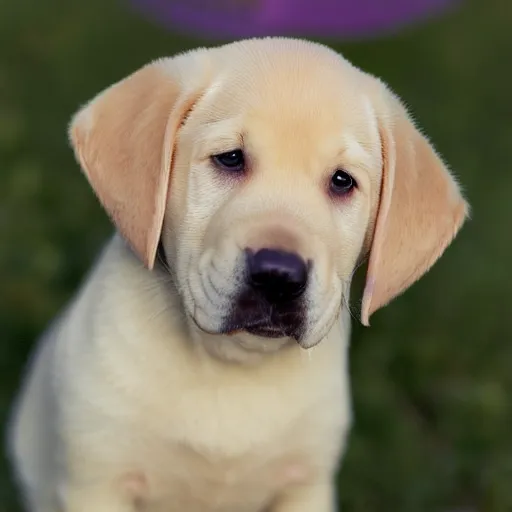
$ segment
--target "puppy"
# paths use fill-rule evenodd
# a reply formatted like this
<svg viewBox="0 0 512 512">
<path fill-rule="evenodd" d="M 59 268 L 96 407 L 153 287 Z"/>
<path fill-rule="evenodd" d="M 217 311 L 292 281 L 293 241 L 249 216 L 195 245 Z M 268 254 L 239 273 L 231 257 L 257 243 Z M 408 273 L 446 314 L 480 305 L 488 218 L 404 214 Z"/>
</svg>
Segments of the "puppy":
<svg viewBox="0 0 512 512">
<path fill-rule="evenodd" d="M 362 323 L 426 272 L 454 238 L 469 210 L 453 177 L 425 137 L 417 130 L 400 101 L 377 79 L 362 72 L 325 46 L 295 39 L 273 38 L 244 41 L 155 61 L 100 94 L 76 114 L 70 126 L 70 139 L 79 163 L 117 231 L 74 300 L 43 337 L 13 415 L 9 447 L 28 512 L 333 512 L 336 508 L 334 478 L 351 421 L 347 360 L 350 327 L 349 290 L 355 268 L 368 257 L 368 269 L 361 309 Z"/>
</svg>

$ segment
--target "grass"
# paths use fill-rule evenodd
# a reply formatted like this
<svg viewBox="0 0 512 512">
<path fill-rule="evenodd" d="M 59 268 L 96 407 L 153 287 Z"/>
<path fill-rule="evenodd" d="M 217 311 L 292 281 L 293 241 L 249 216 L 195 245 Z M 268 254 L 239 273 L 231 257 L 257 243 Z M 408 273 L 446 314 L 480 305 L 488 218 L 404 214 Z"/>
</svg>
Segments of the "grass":
<svg viewBox="0 0 512 512">
<path fill-rule="evenodd" d="M 445 256 L 423 280 L 373 318 L 371 329 L 356 327 L 350 356 L 356 423 L 340 476 L 340 494 L 344 512 L 426 512 L 463 510 L 499 512 L 512 510 L 512 404 L 512 327 L 510 318 L 512 301 L 512 216 L 510 154 L 512 138 L 512 5 L 505 0 L 467 1 L 461 9 L 443 18 L 384 39 L 349 43 L 327 41 L 358 65 L 382 77 L 408 102 L 420 123 L 460 178 L 473 207 L 473 218 Z M 11 2 L 0 1 L 0 412 L 4 421 L 24 363 L 38 333 L 72 294 L 111 228 L 75 164 L 66 140 L 66 124 L 74 110 L 98 91 L 152 59 L 204 43 L 151 25 L 114 0 L 79 2 L 22 0 Z M 18 512 L 6 464 L 0 466 L 0 512 Z"/>
</svg>

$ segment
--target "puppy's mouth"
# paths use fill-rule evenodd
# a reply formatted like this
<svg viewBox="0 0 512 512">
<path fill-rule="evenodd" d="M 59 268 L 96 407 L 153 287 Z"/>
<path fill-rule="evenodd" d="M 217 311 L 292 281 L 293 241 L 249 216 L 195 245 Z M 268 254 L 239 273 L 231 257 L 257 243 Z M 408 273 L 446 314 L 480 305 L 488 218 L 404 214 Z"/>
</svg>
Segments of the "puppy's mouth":
<svg viewBox="0 0 512 512">
<path fill-rule="evenodd" d="M 290 338 L 300 343 L 303 336 L 303 330 L 302 326 L 276 324 L 269 319 L 263 319 L 246 323 L 237 322 L 232 319 L 225 321 L 220 329 L 216 330 L 209 329 L 200 324 L 194 315 L 190 315 L 197 328 L 206 333 L 213 335 L 235 335 L 238 333 L 245 332 L 254 336 L 271 339 Z"/>
<path fill-rule="evenodd" d="M 243 331 L 255 336 L 267 338 L 291 338 L 299 342 L 303 336 L 306 313 L 303 300 L 299 298 L 285 303 L 271 304 L 250 290 L 244 290 L 234 302 L 232 309 L 223 322 L 222 333 L 227 334 L 233 334 Z"/>
<path fill-rule="evenodd" d="M 275 326 L 262 324 L 263 325 L 253 325 L 245 327 L 245 331 L 252 335 L 269 338 L 294 337 L 293 334 L 287 334 L 285 330 L 279 327 Z"/>
<path fill-rule="evenodd" d="M 230 326 L 229 324 L 225 325 L 222 333 L 230 335 L 235 334 L 238 332 L 246 332 L 255 336 L 267 338 L 292 338 L 299 341 L 300 337 L 300 333 L 292 327 L 273 324 L 268 321 L 262 321 L 244 325 L 234 325 Z"/>
</svg>

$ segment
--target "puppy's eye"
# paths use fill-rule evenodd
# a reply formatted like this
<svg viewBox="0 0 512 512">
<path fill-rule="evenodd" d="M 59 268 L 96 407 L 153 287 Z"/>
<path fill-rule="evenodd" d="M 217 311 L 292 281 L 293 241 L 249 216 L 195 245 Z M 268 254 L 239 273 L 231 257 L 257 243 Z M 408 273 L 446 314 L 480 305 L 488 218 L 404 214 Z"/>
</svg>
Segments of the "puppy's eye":
<svg viewBox="0 0 512 512">
<path fill-rule="evenodd" d="M 338 195 L 342 195 L 346 194 L 356 187 L 357 185 L 354 179 L 346 172 L 342 170 L 337 170 L 333 175 L 331 179 L 330 186 L 332 192 Z"/>
<path fill-rule="evenodd" d="M 215 165 L 220 168 L 232 172 L 240 172 L 244 170 L 245 166 L 245 161 L 244 154 L 242 150 L 238 149 L 212 156 L 212 160 Z"/>
</svg>

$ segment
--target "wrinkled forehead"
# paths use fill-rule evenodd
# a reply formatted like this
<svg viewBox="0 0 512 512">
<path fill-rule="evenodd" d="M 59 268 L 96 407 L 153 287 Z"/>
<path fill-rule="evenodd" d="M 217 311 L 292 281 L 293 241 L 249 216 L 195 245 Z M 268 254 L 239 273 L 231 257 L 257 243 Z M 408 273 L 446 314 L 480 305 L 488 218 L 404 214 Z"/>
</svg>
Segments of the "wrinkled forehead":
<svg viewBox="0 0 512 512">
<path fill-rule="evenodd" d="M 241 55 L 235 53 L 224 65 L 205 92 L 199 106 L 202 138 L 221 137 L 243 137 L 260 147 L 267 146 L 276 141 L 291 145 L 300 140 L 302 147 L 324 148 L 326 152 L 338 151 L 339 146 L 351 146 L 355 152 L 358 145 L 362 151 L 370 151 L 376 140 L 377 135 L 376 119 L 370 99 L 363 87 L 362 73 L 335 54 L 328 54 L 278 51 L 274 53 Z"/>
</svg>

